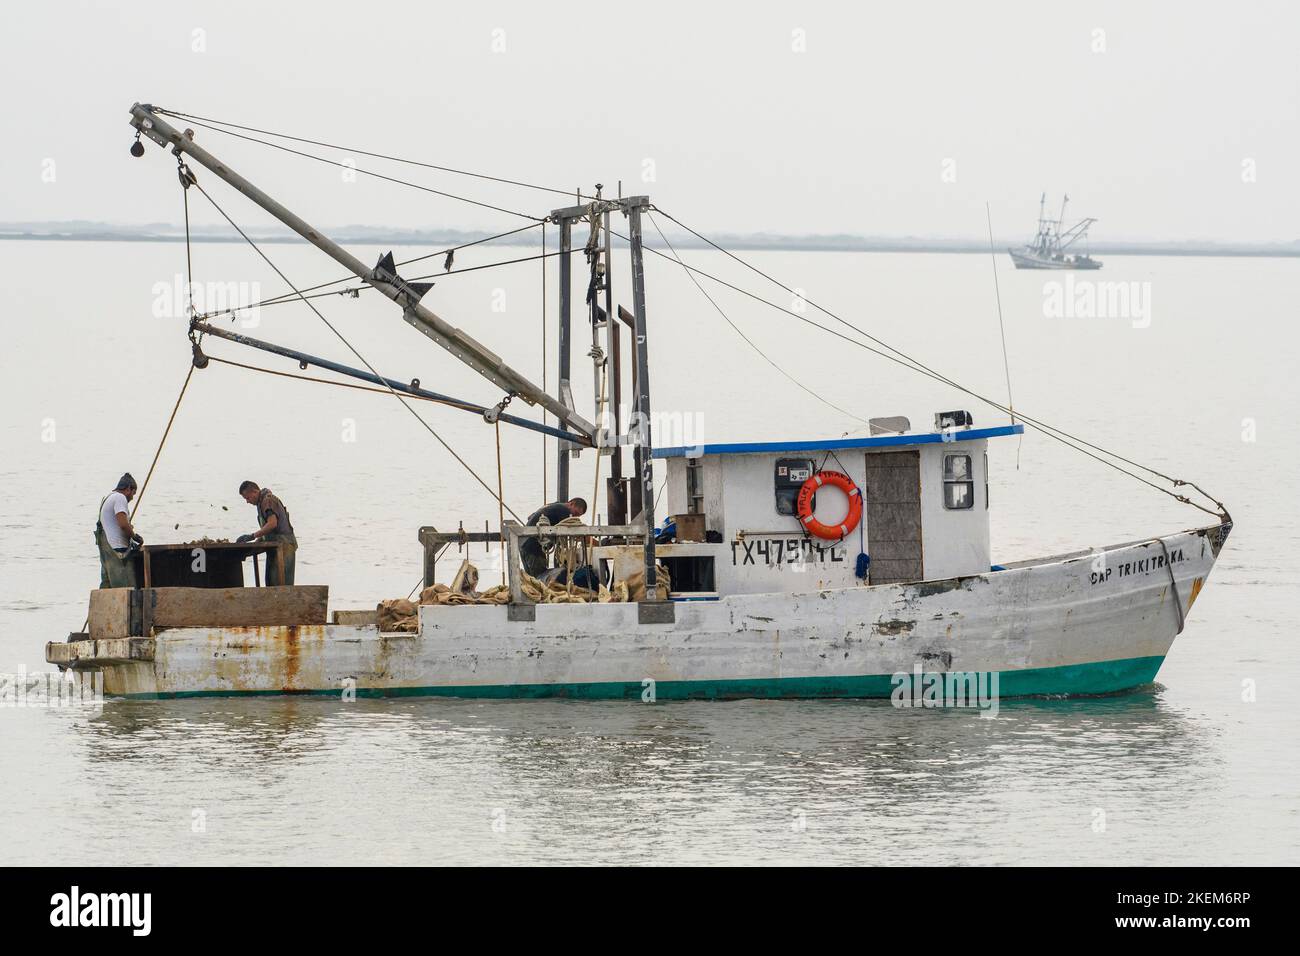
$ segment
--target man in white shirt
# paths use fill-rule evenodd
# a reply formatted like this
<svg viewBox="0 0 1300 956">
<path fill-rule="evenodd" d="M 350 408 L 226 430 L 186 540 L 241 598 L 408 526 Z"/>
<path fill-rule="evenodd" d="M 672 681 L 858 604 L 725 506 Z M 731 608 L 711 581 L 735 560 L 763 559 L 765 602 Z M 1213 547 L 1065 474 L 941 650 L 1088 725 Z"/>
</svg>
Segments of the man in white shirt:
<svg viewBox="0 0 1300 956">
<path fill-rule="evenodd" d="M 99 515 L 95 530 L 95 538 L 101 562 L 101 588 L 120 587 L 134 587 L 134 563 L 127 557 L 131 544 L 143 545 L 143 538 L 135 530 L 129 518 L 128 502 L 136 495 L 137 486 L 133 477 L 127 472 L 120 479 L 116 488 L 105 497 L 101 503 Z"/>
</svg>

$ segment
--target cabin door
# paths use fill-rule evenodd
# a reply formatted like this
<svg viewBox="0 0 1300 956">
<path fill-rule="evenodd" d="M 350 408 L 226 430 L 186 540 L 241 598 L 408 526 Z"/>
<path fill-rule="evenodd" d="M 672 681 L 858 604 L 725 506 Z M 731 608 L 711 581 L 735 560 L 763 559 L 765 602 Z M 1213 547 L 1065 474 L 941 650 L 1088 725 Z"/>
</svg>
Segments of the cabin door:
<svg viewBox="0 0 1300 956">
<path fill-rule="evenodd" d="M 865 483 L 863 488 L 867 526 L 867 551 L 870 556 L 869 583 L 873 585 L 922 580 L 923 574 L 920 492 L 920 454 L 915 450 L 866 454 Z"/>
</svg>

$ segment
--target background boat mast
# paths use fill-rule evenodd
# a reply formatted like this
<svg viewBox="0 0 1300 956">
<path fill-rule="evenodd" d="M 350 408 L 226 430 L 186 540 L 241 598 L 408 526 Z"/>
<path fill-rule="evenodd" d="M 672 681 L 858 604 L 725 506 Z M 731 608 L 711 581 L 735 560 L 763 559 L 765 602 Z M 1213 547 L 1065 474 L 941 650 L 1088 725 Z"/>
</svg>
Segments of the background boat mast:
<svg viewBox="0 0 1300 956">
<path fill-rule="evenodd" d="M 1063 194 L 1063 201 L 1056 225 L 1056 239 L 1058 246 L 1061 240 L 1065 209 L 1069 199 L 1068 194 Z"/>
</svg>

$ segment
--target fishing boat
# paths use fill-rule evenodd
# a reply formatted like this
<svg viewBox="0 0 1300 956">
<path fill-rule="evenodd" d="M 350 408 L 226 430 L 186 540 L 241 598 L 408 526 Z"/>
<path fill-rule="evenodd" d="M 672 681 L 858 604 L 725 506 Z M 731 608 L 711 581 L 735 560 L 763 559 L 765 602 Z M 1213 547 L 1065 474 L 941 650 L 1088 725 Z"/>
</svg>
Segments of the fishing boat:
<svg viewBox="0 0 1300 956">
<path fill-rule="evenodd" d="M 1089 227 L 1098 220 L 1094 218 L 1081 219 L 1068 229 L 1064 228 L 1065 209 L 1069 201 L 1068 195 L 1064 196 L 1059 215 L 1055 220 L 1047 219 L 1045 209 L 1045 192 L 1040 196 L 1040 213 L 1036 235 L 1021 250 L 1007 249 L 1017 269 L 1049 269 L 1095 270 L 1102 268 L 1102 262 L 1091 257 L 1086 248 Z M 1085 244 L 1085 252 L 1070 252 L 1071 248 L 1078 242 Z"/>
<path fill-rule="evenodd" d="M 168 120 L 198 118 L 136 103 L 130 117 L 138 135 L 174 151 L 185 196 L 195 189 L 236 225 L 200 182 L 191 163 L 234 188 L 399 307 L 406 322 L 499 387 L 503 400 L 488 408 L 361 368 L 240 334 L 195 313 L 188 322 L 194 369 L 207 368 L 218 340 L 371 383 L 408 406 L 419 400 L 547 434 L 555 443 L 558 498 L 569 497 L 571 460 L 585 454 L 607 463 L 605 523 L 528 524 L 504 518 L 505 501 L 493 488 L 498 527 L 468 533 L 463 519 L 420 528 L 424 591 L 397 622 L 394 602 L 331 611 L 326 586 L 242 587 L 243 545 L 212 546 L 197 563 L 174 560 L 176 545 L 142 553 L 140 586 L 92 591 L 88 630 L 46 645 L 47 661 L 99 679 L 107 695 L 141 698 L 282 694 L 654 700 L 760 698 L 891 698 L 911 678 L 994 678 L 1000 696 L 1115 693 L 1151 684 L 1183 627 L 1233 527 L 1227 509 L 1192 483 L 1172 478 L 1164 492 L 1213 516 L 1212 523 L 1096 548 L 994 565 L 990 551 L 989 454 L 1030 427 L 1135 475 L 1143 467 L 986 398 L 980 400 L 1009 415 L 1007 423 L 979 426 L 968 409 L 941 411 L 919 428 L 902 416 L 871 418 L 867 434 L 657 447 L 653 442 L 644 252 L 683 260 L 643 244 L 642 223 L 656 209 L 645 196 L 585 196 L 538 219 L 559 229 L 558 387 L 552 395 L 422 303 L 430 284 L 402 277 L 390 253 L 369 267 L 247 180 Z M 572 397 L 573 259 L 586 257 L 596 403 L 592 420 L 577 412 Z M 438 563 L 451 549 L 500 542 L 509 583 L 481 594 L 465 559 L 450 584 L 438 581 Z M 566 581 L 543 582 L 526 572 L 521 554 L 530 538 L 571 557 Z M 626 239 L 631 310 L 614 305 L 614 235 Z M 863 333 L 857 344 L 920 371 L 929 368 Z M 553 424 L 504 411 L 512 399 L 550 413 Z M 657 521 L 656 473 L 663 475 L 666 520 Z M 575 586 L 576 562 L 597 575 L 595 586 Z M 618 399 L 630 378 L 631 412 L 623 422 Z M 611 228 L 611 215 L 626 218 L 626 237 Z M 623 451 L 632 453 L 631 474 L 623 475 Z M 296 286 L 294 296 L 320 313 Z"/>
</svg>

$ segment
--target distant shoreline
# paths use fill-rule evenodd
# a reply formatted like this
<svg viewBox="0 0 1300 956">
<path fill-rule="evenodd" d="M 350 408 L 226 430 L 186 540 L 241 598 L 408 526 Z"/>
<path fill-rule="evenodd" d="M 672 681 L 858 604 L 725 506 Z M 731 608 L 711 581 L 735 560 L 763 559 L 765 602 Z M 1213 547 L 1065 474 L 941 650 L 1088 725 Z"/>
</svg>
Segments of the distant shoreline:
<svg viewBox="0 0 1300 956">
<path fill-rule="evenodd" d="M 732 250 L 900 253 L 989 254 L 988 242 L 961 239 L 883 238 L 848 236 L 810 236 L 720 235 L 715 238 L 719 245 Z M 1300 243 L 1223 243 L 1169 240 L 1145 242 L 1092 242 L 1090 252 L 1097 255 L 1286 258 L 1300 258 Z M 109 225 L 40 223 L 0 223 L 0 240 L 18 241 L 143 242 L 184 242 L 183 233 L 166 231 L 167 227 L 114 227 Z M 400 246 L 428 245 L 457 246 L 485 238 L 488 233 L 464 231 L 391 231 L 356 226 L 339 228 L 330 235 L 339 243 Z M 198 230 L 190 239 L 196 243 L 243 243 L 242 237 Z M 297 243 L 305 241 L 288 232 L 269 232 L 252 236 L 260 243 Z M 521 233 L 498 240 L 500 245 L 538 247 L 536 236 Z M 677 248 L 708 249 L 706 245 L 691 235 L 671 239 Z M 1003 240 L 995 244 L 995 251 L 1002 254 L 1010 247 L 1018 248 L 1024 240 Z"/>
</svg>

